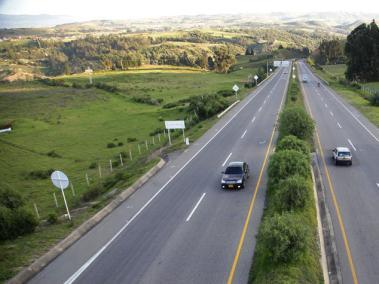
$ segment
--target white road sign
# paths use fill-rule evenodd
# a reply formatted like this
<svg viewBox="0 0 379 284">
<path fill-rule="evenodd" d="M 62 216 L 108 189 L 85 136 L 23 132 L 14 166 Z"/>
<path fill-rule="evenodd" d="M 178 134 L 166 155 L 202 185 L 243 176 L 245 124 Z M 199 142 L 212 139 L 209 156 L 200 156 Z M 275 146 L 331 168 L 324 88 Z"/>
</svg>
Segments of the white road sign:
<svg viewBox="0 0 379 284">
<path fill-rule="evenodd" d="M 236 92 L 239 90 L 239 87 L 235 84 L 232 89 Z"/>
<path fill-rule="evenodd" d="M 62 172 L 60 171 L 55 171 L 51 174 L 51 178 L 53 185 L 62 190 L 68 187 L 69 183 L 68 177 Z"/>
<path fill-rule="evenodd" d="M 165 121 L 165 125 L 166 129 L 185 129 L 185 122 L 183 120 L 179 120 L 177 121 Z"/>
<path fill-rule="evenodd" d="M 258 78 L 257 74 L 256 76 L 255 74 L 254 79 L 257 80 Z"/>
</svg>

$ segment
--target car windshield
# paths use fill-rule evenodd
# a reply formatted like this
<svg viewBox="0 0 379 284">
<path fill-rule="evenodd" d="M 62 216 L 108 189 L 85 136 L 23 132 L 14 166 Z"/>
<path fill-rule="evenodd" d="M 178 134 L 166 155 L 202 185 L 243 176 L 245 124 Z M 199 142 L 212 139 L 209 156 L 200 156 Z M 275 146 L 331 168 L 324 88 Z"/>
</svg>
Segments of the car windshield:
<svg viewBox="0 0 379 284">
<path fill-rule="evenodd" d="M 338 152 L 338 156 L 341 157 L 347 157 L 351 155 L 350 152 Z"/>
<path fill-rule="evenodd" d="M 242 168 L 240 167 L 228 167 L 225 172 L 225 174 L 242 174 Z"/>
</svg>

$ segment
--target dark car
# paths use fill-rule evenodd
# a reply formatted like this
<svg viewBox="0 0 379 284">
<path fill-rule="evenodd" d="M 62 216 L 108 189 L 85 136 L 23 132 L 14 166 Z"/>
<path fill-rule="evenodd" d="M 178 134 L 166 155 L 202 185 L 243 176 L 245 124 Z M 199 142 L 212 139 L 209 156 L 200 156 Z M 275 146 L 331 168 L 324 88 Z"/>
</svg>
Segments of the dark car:
<svg viewBox="0 0 379 284">
<path fill-rule="evenodd" d="M 223 174 L 221 181 L 221 187 L 224 189 L 237 189 L 244 188 L 245 186 L 245 181 L 248 179 L 249 175 L 249 168 L 247 163 L 245 162 L 230 162 L 228 166 Z"/>
</svg>

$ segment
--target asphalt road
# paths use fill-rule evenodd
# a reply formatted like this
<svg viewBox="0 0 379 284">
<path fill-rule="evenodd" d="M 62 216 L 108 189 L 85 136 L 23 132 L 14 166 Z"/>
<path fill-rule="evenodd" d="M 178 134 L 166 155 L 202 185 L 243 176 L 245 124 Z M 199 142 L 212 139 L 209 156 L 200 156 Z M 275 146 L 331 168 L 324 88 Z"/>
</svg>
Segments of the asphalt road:
<svg viewBox="0 0 379 284">
<path fill-rule="evenodd" d="M 275 74 L 221 119 L 201 138 L 175 159 L 167 164 L 162 170 L 125 202 L 30 281 L 30 283 L 169 283 L 226 283 L 229 276 L 248 211 L 255 189 L 258 177 L 272 134 L 288 81 L 288 68 L 279 68 Z M 234 277 L 234 283 L 247 283 L 255 242 L 255 236 L 263 212 L 265 193 L 265 175 L 256 197 L 247 233 L 237 264 Z M 251 173 L 245 189 L 238 191 L 226 191 L 220 189 L 221 172 L 229 161 L 242 160 L 249 162 Z"/>
<path fill-rule="evenodd" d="M 306 99 L 309 103 L 311 111 L 316 122 L 324 158 L 319 154 L 319 159 L 326 161 L 321 166 L 323 181 L 327 192 L 326 198 L 336 236 L 336 243 L 341 269 L 343 283 L 379 283 L 379 169 L 378 165 L 379 155 L 379 130 L 355 109 L 344 101 L 340 96 L 323 84 L 317 88 L 318 80 L 304 63 L 299 63 L 300 79 L 304 73 L 308 75 L 309 83 L 302 83 L 305 93 Z M 353 157 L 353 163 L 352 167 L 344 166 L 335 166 L 331 158 L 331 150 L 337 146 L 345 146 L 351 149 Z M 335 201 L 333 201 L 333 191 L 335 195 Z M 328 173 L 330 177 L 330 185 L 328 179 Z"/>
</svg>

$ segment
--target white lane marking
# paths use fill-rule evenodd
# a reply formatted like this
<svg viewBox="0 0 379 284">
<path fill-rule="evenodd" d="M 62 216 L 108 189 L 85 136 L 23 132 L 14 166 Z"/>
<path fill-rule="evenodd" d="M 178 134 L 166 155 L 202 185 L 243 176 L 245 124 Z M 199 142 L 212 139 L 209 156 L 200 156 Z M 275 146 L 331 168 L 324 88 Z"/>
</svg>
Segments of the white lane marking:
<svg viewBox="0 0 379 284">
<path fill-rule="evenodd" d="M 358 118 L 357 116 L 353 114 L 351 110 L 338 98 L 337 97 L 329 88 L 325 88 L 328 92 L 334 99 L 336 101 L 340 104 L 341 104 L 344 109 L 363 127 L 377 142 L 379 142 L 379 138 L 374 135 Z M 315 78 L 316 78 L 313 72 L 309 71 L 311 75 Z M 308 71 L 309 70 L 308 66 L 305 65 L 305 67 Z"/>
<path fill-rule="evenodd" d="M 325 102 L 325 106 L 327 109 L 328 106 Z"/>
<path fill-rule="evenodd" d="M 379 189 L 379 183 L 376 183 L 376 184 Z"/>
<path fill-rule="evenodd" d="M 141 207 L 133 217 L 124 224 L 121 228 L 102 248 L 83 264 L 73 275 L 64 282 L 64 284 L 72 284 L 101 254 L 104 250 L 108 248 L 111 243 L 134 221 L 149 204 L 158 196 L 177 175 L 208 145 L 243 109 L 268 85 L 267 80 L 262 88 L 256 91 L 256 93 L 248 100 L 246 102 L 226 123 L 222 126 L 220 130 L 211 137 L 191 158 L 172 176 L 170 178 L 150 199 Z M 278 80 L 273 87 L 274 89 L 278 85 L 280 81 Z M 277 77 L 281 73 L 276 73 L 275 77 Z"/>
<path fill-rule="evenodd" d="M 337 123 L 338 127 L 342 129 L 342 127 L 338 121 Z"/>
<path fill-rule="evenodd" d="M 333 116 L 334 116 L 334 113 L 330 111 L 330 115 Z"/>
<path fill-rule="evenodd" d="M 321 101 L 323 101 L 324 100 L 321 96 Z"/>
<path fill-rule="evenodd" d="M 191 218 L 194 213 L 205 196 L 207 194 L 205 193 L 204 192 L 200 198 L 191 212 L 188 216 L 186 220 L 187 223 Z"/>
<path fill-rule="evenodd" d="M 256 118 L 255 115 L 251 121 L 253 124 Z"/>
<path fill-rule="evenodd" d="M 232 151 L 227 157 L 222 165 L 223 168 L 231 156 L 232 155 Z"/>
<path fill-rule="evenodd" d="M 266 98 L 263 103 L 264 105 L 266 102 Z"/>
<path fill-rule="evenodd" d="M 247 132 L 247 128 L 242 135 L 241 138 L 242 139 L 243 139 Z"/>
<path fill-rule="evenodd" d="M 261 106 L 258 111 L 259 112 L 262 110 L 262 106 Z"/>
<path fill-rule="evenodd" d="M 348 141 L 349 143 L 355 151 L 357 151 L 356 147 L 354 145 L 349 138 Z"/>
</svg>

